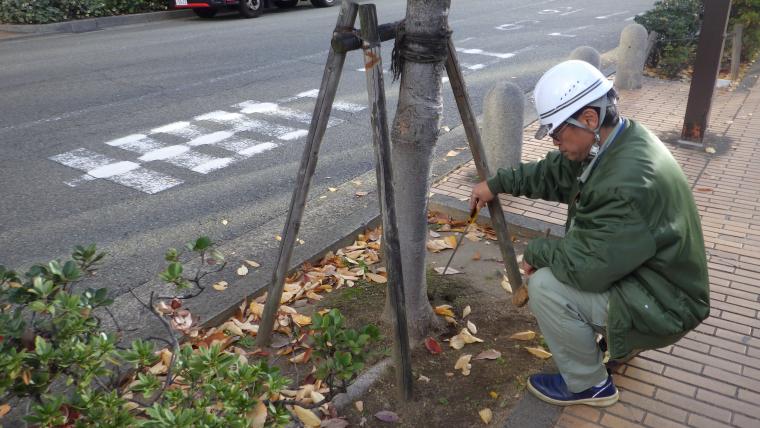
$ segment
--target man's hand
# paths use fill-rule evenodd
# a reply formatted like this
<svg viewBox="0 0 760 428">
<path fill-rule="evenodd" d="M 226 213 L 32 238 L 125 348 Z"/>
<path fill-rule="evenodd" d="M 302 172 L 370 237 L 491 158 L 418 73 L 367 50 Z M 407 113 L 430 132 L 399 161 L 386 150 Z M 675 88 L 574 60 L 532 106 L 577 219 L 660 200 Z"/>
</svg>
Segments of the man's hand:
<svg viewBox="0 0 760 428">
<path fill-rule="evenodd" d="M 469 207 L 471 212 L 476 209 L 478 210 L 484 206 L 489 202 L 494 199 L 495 195 L 491 192 L 487 185 L 486 181 L 482 181 L 473 187 L 469 203 Z"/>
<path fill-rule="evenodd" d="M 533 274 L 536 270 L 536 268 L 532 266 L 524 260 L 522 262 L 522 269 L 527 277 Z"/>
</svg>

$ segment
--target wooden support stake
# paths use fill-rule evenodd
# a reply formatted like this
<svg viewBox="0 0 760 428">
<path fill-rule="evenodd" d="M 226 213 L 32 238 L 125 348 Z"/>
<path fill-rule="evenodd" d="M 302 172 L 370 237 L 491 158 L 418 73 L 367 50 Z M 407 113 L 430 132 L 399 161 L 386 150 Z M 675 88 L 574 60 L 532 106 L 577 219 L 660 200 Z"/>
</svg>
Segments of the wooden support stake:
<svg viewBox="0 0 760 428">
<path fill-rule="evenodd" d="M 283 290 L 285 277 L 289 268 L 295 242 L 297 238 L 310 185 L 317 163 L 319 148 L 326 129 L 345 59 L 345 52 L 337 52 L 331 48 L 329 53 L 304 150 L 294 192 L 283 231 L 276 269 L 274 271 L 257 336 L 257 345 L 263 347 L 270 344 L 273 327 Z M 352 31 L 358 9 L 357 4 L 349 0 L 343 0 L 334 32 Z"/>
<path fill-rule="evenodd" d="M 381 41 L 378 29 L 375 4 L 364 4 L 359 7 L 359 15 L 361 26 L 361 37 L 364 43 L 363 48 L 373 135 L 373 144 L 375 153 L 377 180 L 380 191 L 380 202 L 383 227 L 383 240 L 385 248 L 385 259 L 388 276 L 387 288 L 391 299 L 396 336 L 395 345 L 395 365 L 400 395 L 403 400 L 409 400 L 413 393 L 413 382 L 407 323 L 400 247 L 395 207 L 395 199 L 392 180 L 393 176 L 393 169 L 391 161 L 391 148 L 388 127 L 381 55 Z"/>
<path fill-rule="evenodd" d="M 733 81 L 737 80 L 739 75 L 741 55 L 742 46 L 743 28 L 743 24 L 735 24 L 733 29 L 732 48 L 732 52 L 730 74 L 730 79 Z"/>
<path fill-rule="evenodd" d="M 471 151 L 478 173 L 483 180 L 491 177 L 492 173 L 486 164 L 485 153 L 477 123 L 464 82 L 453 43 L 449 38 L 448 45 L 448 55 L 446 63 L 446 69 L 468 140 Z M 520 273 L 513 244 L 499 199 L 497 197 L 488 203 L 490 215 L 496 234 L 509 281 L 514 291 L 512 301 L 517 306 L 523 306 L 527 301 L 527 288 L 524 287 Z"/>
</svg>

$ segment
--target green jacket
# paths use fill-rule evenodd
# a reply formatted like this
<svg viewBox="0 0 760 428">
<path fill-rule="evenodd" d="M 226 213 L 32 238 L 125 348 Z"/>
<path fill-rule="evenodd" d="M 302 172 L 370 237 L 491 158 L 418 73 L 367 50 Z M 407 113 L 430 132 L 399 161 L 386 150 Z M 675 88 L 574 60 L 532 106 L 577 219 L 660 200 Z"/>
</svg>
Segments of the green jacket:
<svg viewBox="0 0 760 428">
<path fill-rule="evenodd" d="M 517 169 L 499 169 L 497 175 L 487 181 L 492 193 L 503 193 L 569 204 L 566 236 L 560 240 L 539 238 L 530 241 L 524 255 L 525 260 L 535 268 L 550 267 L 557 280 L 584 291 L 599 292 L 610 290 L 607 333 L 611 358 L 621 358 L 634 349 L 651 349 L 672 344 L 709 315 L 709 285 L 704 244 L 698 212 L 686 177 L 669 151 L 659 139 L 640 124 L 629 120 L 628 125 L 605 152 L 585 184 L 581 185 L 578 179 L 585 165 L 565 159 L 558 151 L 549 152 L 543 160 L 520 165 Z"/>
</svg>

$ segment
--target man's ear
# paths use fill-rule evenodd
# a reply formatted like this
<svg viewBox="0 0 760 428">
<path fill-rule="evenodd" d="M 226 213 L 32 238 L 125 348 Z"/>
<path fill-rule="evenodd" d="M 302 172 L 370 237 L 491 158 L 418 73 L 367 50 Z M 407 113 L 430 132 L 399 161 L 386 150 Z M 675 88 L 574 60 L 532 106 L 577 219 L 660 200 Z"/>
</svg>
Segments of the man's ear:
<svg viewBox="0 0 760 428">
<path fill-rule="evenodd" d="M 599 116 L 597 112 L 594 108 L 588 107 L 581 113 L 580 120 L 584 124 L 591 129 L 596 129 L 599 125 Z"/>
</svg>

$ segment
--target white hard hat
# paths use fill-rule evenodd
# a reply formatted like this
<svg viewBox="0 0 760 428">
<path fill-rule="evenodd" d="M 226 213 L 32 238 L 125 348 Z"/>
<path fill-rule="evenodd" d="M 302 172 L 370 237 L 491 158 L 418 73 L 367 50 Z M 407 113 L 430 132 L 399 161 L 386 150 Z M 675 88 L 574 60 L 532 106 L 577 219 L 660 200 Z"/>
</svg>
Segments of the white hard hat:
<svg viewBox="0 0 760 428">
<path fill-rule="evenodd" d="M 593 103 L 606 95 L 613 85 L 599 70 L 587 62 L 579 60 L 567 60 L 552 67 L 539 79 L 534 91 L 535 106 L 539 117 L 540 126 L 535 135 L 537 139 L 541 139 L 564 122 L 583 107 Z"/>
</svg>

